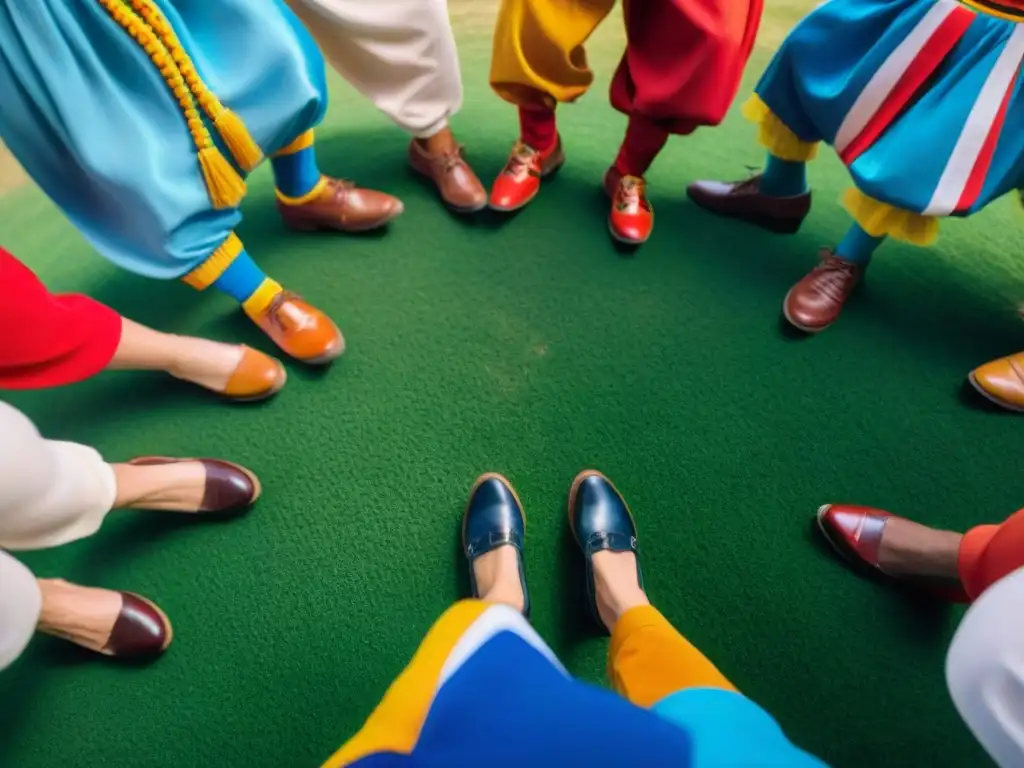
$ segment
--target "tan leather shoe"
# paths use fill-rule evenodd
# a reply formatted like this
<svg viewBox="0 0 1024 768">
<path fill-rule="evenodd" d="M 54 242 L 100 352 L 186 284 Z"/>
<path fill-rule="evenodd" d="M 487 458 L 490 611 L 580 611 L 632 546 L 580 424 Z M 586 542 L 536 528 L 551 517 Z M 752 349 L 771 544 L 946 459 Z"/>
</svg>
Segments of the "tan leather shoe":
<svg viewBox="0 0 1024 768">
<path fill-rule="evenodd" d="M 418 140 L 414 139 L 409 144 L 408 159 L 413 170 L 433 181 L 444 204 L 453 212 L 466 214 L 481 210 L 488 205 L 488 193 L 477 176 L 462 156 L 462 146 L 457 146 L 453 151 L 443 154 L 431 154 Z"/>
<path fill-rule="evenodd" d="M 1024 353 L 1017 353 L 988 363 L 979 367 L 969 374 L 969 381 L 980 394 L 1001 407 L 1011 411 L 1024 412 Z"/>
<path fill-rule="evenodd" d="M 327 364 L 342 354 L 345 348 L 345 342 L 340 330 L 327 315 L 290 291 L 281 291 L 264 310 L 248 315 L 284 352 L 299 361 L 315 365 Z"/>
<path fill-rule="evenodd" d="M 334 230 L 349 232 L 368 231 L 382 227 L 402 213 L 404 209 L 402 202 L 389 194 L 357 187 L 352 181 L 323 177 L 324 182 L 318 195 L 310 201 L 296 205 L 288 204 L 278 199 L 277 206 L 284 222 L 293 229 L 301 231 Z"/>
<path fill-rule="evenodd" d="M 282 389 L 287 380 L 287 374 L 282 364 L 270 356 L 242 344 L 243 352 L 242 356 L 224 388 L 222 394 L 231 399 L 242 402 L 258 401 L 271 397 Z"/>
</svg>

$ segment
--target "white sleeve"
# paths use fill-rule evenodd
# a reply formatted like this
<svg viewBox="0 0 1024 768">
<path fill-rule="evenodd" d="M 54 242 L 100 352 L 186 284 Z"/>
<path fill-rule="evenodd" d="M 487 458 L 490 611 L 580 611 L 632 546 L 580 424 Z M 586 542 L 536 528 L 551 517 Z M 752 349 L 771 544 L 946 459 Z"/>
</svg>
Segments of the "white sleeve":
<svg viewBox="0 0 1024 768">
<path fill-rule="evenodd" d="M 990 586 L 967 611 L 953 638 L 947 657 L 946 676 L 951 697 L 961 717 L 977 739 L 1000 768 L 1019 768 L 1024 765 L 1024 567 Z"/>
</svg>

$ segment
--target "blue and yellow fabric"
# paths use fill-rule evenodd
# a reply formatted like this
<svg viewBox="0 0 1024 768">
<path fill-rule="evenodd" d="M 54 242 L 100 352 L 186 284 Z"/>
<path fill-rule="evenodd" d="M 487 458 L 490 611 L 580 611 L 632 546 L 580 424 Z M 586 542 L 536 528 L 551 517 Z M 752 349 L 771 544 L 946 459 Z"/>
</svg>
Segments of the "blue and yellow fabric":
<svg viewBox="0 0 1024 768">
<path fill-rule="evenodd" d="M 744 114 L 760 126 L 760 140 L 769 153 L 785 161 L 804 162 L 812 158 L 818 141 L 832 145 L 848 168 L 856 187 L 845 195 L 843 204 L 867 234 L 876 237 L 888 235 L 923 246 L 935 240 L 940 217 L 969 215 L 1024 183 L 1024 103 L 1020 73 L 1024 50 L 1024 2 L 1016 0 L 830 0 L 817 7 L 792 30 L 757 85 L 755 96 L 744 106 Z"/>
<path fill-rule="evenodd" d="M 509 607 L 468 599 L 454 605 L 434 625 L 408 667 L 393 684 L 362 730 L 324 764 L 324 768 L 402 766 L 613 766 L 770 766 L 774 768 L 821 768 L 824 764 L 791 744 L 772 717 L 740 693 L 651 606 L 638 607 L 624 614 L 613 632 L 609 655 L 609 676 L 618 694 L 574 680 L 522 615 Z"/>
<path fill-rule="evenodd" d="M 233 232 L 241 217 L 238 205 L 245 193 L 245 176 L 265 157 L 310 139 L 326 110 L 327 94 L 322 56 L 302 24 L 280 0 L 36 0 L 0 4 L 0 137 L 28 173 L 101 254 L 120 267 L 154 279 L 184 278 L 197 289 L 214 283 L 245 252 Z M 256 279 L 252 273 L 239 276 L 239 286 Z"/>
</svg>

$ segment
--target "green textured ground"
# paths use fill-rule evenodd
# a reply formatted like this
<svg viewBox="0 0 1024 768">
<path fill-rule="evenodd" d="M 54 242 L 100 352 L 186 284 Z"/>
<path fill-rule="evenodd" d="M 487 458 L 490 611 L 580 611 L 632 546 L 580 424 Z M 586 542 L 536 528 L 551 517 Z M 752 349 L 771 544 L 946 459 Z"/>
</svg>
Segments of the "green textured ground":
<svg viewBox="0 0 1024 768">
<path fill-rule="evenodd" d="M 579 562 L 566 541 L 563 509 L 567 483 L 582 466 L 595 465 L 615 478 L 636 511 L 651 597 L 742 688 L 776 715 L 795 740 L 837 766 L 969 766 L 985 762 L 954 713 L 943 683 L 944 653 L 958 614 L 853 577 L 820 548 L 808 525 L 815 507 L 828 499 L 883 504 L 934 524 L 958 528 L 999 518 L 1019 506 L 1021 421 L 980 407 L 959 390 L 969 368 L 1024 343 L 1014 303 L 1024 293 L 1012 201 L 1003 201 L 973 221 L 948 224 L 938 249 L 888 246 L 874 264 L 868 288 L 835 328 L 812 340 L 793 340 L 778 325 L 781 296 L 846 225 L 836 201 L 845 177 L 831 156 L 812 167 L 817 207 L 801 233 L 787 240 L 703 215 L 686 201 L 683 188 L 693 177 L 741 176 L 760 160 L 750 129 L 735 113 L 722 128 L 672 143 L 649 176 L 659 222 L 654 239 L 632 259 L 609 245 L 598 183 L 624 126 L 603 97 L 620 32 L 611 24 L 592 49 L 603 77 L 592 95 L 562 114 L 569 164 L 532 207 L 501 227 L 446 217 L 403 165 L 404 136 L 341 84 L 319 142 L 323 168 L 395 192 L 408 209 L 385 238 L 291 237 L 272 214 L 272 183 L 264 170 L 254 180 L 243 238 L 270 272 L 335 315 L 349 337 L 350 353 L 324 376 L 293 368 L 289 385 L 275 402 L 236 408 L 156 375 L 112 374 L 62 391 L 13 396 L 48 435 L 97 445 L 112 461 L 140 453 L 222 455 L 251 465 L 263 479 L 266 495 L 252 516 L 227 524 L 184 522 L 157 514 L 121 513 L 92 540 L 24 557 L 40 574 L 141 592 L 159 601 L 176 623 L 176 644 L 150 668 L 125 668 L 43 638 L 0 681 L 0 765 L 20 768 L 142 766 L 312 766 L 351 734 L 410 655 L 423 632 L 465 584 L 455 542 L 464 495 L 477 473 L 500 470 L 515 482 L 530 516 L 526 559 L 536 626 L 577 674 L 596 682 L 603 674 L 605 642 L 591 633 L 582 606 Z M 105 266 L 38 192 L 23 186 L 0 199 L 0 241 L 33 266 L 55 289 L 84 291 L 157 328 L 264 344 L 226 298 L 144 281 Z M 496 173 L 514 135 L 514 116 L 486 88 L 490 2 L 453 3 L 467 81 L 466 106 L 454 124 L 482 177 Z M 761 43 L 772 46 L 804 1 L 771 7 Z M 749 69 L 756 76 L 767 60 L 762 48 Z"/>
</svg>

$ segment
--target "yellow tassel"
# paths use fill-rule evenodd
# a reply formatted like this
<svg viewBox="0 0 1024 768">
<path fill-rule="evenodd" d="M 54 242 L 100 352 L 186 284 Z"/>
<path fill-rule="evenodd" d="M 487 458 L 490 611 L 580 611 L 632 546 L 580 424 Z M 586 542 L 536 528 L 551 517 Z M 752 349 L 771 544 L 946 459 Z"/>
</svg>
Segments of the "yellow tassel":
<svg viewBox="0 0 1024 768">
<path fill-rule="evenodd" d="M 246 192 L 246 183 L 217 148 L 210 146 L 199 151 L 198 158 L 202 173 L 214 208 L 221 209 L 237 207 L 245 196 Z"/>
<path fill-rule="evenodd" d="M 244 123 L 237 115 L 227 108 L 223 108 L 219 113 L 213 123 L 214 127 L 222 138 L 238 165 L 246 171 L 251 171 L 257 167 L 264 158 L 264 153 L 252 137 Z"/>
</svg>

